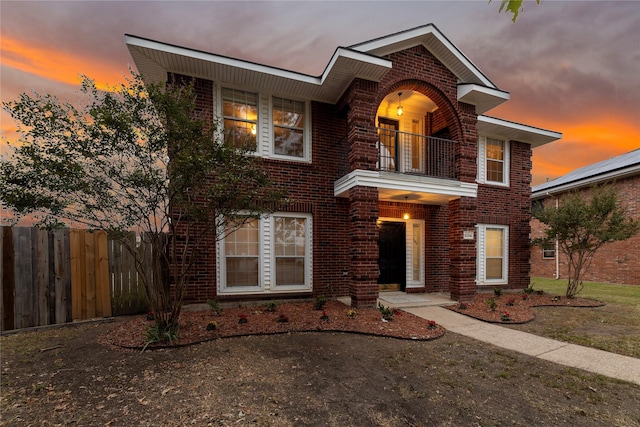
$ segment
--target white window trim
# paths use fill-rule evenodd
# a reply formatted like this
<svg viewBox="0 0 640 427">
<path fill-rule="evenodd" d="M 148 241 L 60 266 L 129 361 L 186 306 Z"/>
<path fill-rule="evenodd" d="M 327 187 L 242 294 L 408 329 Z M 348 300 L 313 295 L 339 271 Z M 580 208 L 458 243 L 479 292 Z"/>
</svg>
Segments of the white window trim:
<svg viewBox="0 0 640 427">
<path fill-rule="evenodd" d="M 543 245 L 541 248 L 542 258 L 547 260 L 554 259 L 555 259 L 556 250 L 555 246 L 555 242 L 551 247 L 550 249 L 545 249 L 545 247 Z M 548 251 L 553 251 L 553 256 L 551 256 L 545 255 L 546 252 L 550 252 Z"/>
<path fill-rule="evenodd" d="M 269 97 L 269 117 L 268 124 L 269 140 L 268 153 L 269 157 L 290 161 L 311 163 L 311 135 L 310 105 L 309 101 L 298 99 L 293 97 L 270 94 Z M 276 97 L 296 101 L 303 102 L 305 110 L 304 112 L 303 149 L 304 157 L 289 156 L 275 153 L 274 141 L 273 139 L 274 131 L 273 108 L 273 98 Z"/>
<path fill-rule="evenodd" d="M 311 214 L 287 213 L 277 213 L 270 216 L 269 218 L 271 230 L 275 230 L 275 217 L 296 218 L 305 218 L 305 236 L 307 236 L 305 240 L 305 283 L 302 285 L 276 285 L 275 275 L 276 259 L 275 251 L 270 248 L 271 264 L 273 273 L 269 275 L 272 279 L 270 282 L 270 289 L 277 291 L 288 291 L 311 290 L 312 276 L 312 218 Z M 273 243 L 273 236 L 271 236 L 270 242 Z"/>
<path fill-rule="evenodd" d="M 216 249 L 217 281 L 217 294 L 235 294 L 262 293 L 264 290 L 265 273 L 264 268 L 264 241 L 261 237 L 264 235 L 263 222 L 259 217 L 258 222 L 259 248 L 258 257 L 258 286 L 227 287 L 226 264 L 226 256 L 225 239 L 218 240 Z M 225 227 L 221 226 L 218 230 L 218 235 L 226 232 Z"/>
<path fill-rule="evenodd" d="M 476 282 L 478 286 L 488 286 L 502 284 L 508 284 L 509 280 L 508 274 L 509 258 L 509 226 L 492 224 L 478 224 L 477 227 L 478 232 L 477 233 L 478 238 L 477 245 L 477 273 Z M 485 244 L 486 240 L 486 230 L 489 229 L 501 229 L 504 231 L 503 236 L 503 244 L 504 252 L 503 256 L 502 275 L 502 279 L 486 279 L 486 261 L 485 263 L 486 248 Z"/>
<path fill-rule="evenodd" d="M 222 83 L 214 84 L 214 108 L 219 119 L 220 124 L 217 137 L 223 136 L 224 118 L 222 114 L 222 89 L 225 88 L 245 91 L 257 94 L 257 104 L 258 116 L 256 122 L 256 150 L 252 153 L 257 156 L 300 163 L 312 163 L 312 134 L 311 105 L 310 101 L 286 95 L 266 92 L 261 92 L 257 89 Z M 273 136 L 274 129 L 273 120 L 273 97 L 283 98 L 285 99 L 304 102 L 305 106 L 304 133 L 303 132 L 304 149 L 304 157 L 287 156 L 279 154 L 275 154 Z"/>
<path fill-rule="evenodd" d="M 502 138 L 484 135 L 479 137 L 478 144 L 478 160 L 477 169 L 478 171 L 477 182 L 483 184 L 488 184 L 497 186 L 508 187 L 510 186 L 510 140 L 506 140 Z M 487 138 L 499 140 L 504 142 L 504 150 L 503 173 L 504 180 L 503 182 L 487 180 L 486 175 L 487 170 L 486 165 L 487 161 L 486 152 Z"/>
<path fill-rule="evenodd" d="M 219 112 L 218 116 L 219 118 L 219 125 L 216 136 L 222 141 L 224 140 L 224 122 L 225 118 L 223 114 L 223 105 L 222 89 L 224 88 L 253 93 L 257 94 L 257 103 L 256 134 L 256 149 L 251 153 L 254 155 L 260 155 L 261 149 L 261 123 L 263 115 L 261 111 L 261 106 L 263 103 L 260 92 L 250 88 L 239 87 L 234 85 L 220 84 L 214 85 L 215 98 L 214 102 L 215 111 Z"/>
<path fill-rule="evenodd" d="M 312 290 L 313 278 L 312 274 L 313 270 L 312 262 L 313 258 L 313 232 L 312 214 L 300 213 L 278 212 L 258 219 L 259 223 L 258 227 L 260 239 L 259 244 L 259 286 L 245 287 L 226 287 L 226 268 L 224 239 L 218 240 L 216 244 L 216 263 L 217 269 L 216 280 L 217 295 L 233 295 L 293 292 L 303 292 Z M 275 217 L 305 218 L 305 283 L 301 285 L 284 285 L 276 286 L 275 281 L 275 254 L 273 242 L 274 236 L 274 225 Z M 218 232 L 224 232 L 223 228 Z"/>
</svg>

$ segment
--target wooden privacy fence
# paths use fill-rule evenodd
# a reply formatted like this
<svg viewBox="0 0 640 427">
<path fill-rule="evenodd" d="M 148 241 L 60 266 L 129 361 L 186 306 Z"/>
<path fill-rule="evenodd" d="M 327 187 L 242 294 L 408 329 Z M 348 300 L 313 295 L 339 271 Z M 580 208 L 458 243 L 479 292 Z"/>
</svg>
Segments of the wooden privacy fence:
<svg viewBox="0 0 640 427">
<path fill-rule="evenodd" d="M 66 229 L 49 231 L 26 227 L 0 227 L 0 253 L 2 261 L 0 265 L 2 311 L 0 330 L 8 330 L 116 315 L 143 313 L 148 306 L 144 289 L 138 278 L 132 255 L 119 242 L 108 239 L 105 231 Z M 151 248 L 143 238 L 138 248 L 145 256 L 145 262 L 151 262 Z M 135 243 L 136 235 L 131 233 L 130 240 Z"/>
</svg>

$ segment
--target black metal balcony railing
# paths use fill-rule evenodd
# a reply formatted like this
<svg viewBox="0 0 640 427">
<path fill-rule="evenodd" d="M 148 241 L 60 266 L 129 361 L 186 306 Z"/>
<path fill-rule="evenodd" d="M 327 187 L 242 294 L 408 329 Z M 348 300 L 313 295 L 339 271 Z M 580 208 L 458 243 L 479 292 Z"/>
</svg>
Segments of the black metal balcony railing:
<svg viewBox="0 0 640 427">
<path fill-rule="evenodd" d="M 456 141 L 428 136 L 397 131 L 392 129 L 378 128 L 378 149 L 379 155 L 377 169 L 383 171 L 422 175 L 433 177 L 449 179 L 456 179 L 455 164 L 455 147 Z"/>
</svg>

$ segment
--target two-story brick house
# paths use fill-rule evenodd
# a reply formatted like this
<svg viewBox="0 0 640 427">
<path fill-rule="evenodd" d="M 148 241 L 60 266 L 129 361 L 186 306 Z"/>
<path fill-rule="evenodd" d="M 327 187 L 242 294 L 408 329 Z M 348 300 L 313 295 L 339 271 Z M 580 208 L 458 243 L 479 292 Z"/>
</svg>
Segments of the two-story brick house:
<svg viewBox="0 0 640 427">
<path fill-rule="evenodd" d="M 213 234 L 201 236 L 210 242 L 203 256 L 206 260 L 188 294 L 189 301 L 277 298 L 319 295 L 350 296 L 354 307 L 374 305 L 381 285 L 396 286 L 406 292 L 450 292 L 453 299 L 468 300 L 482 287 L 524 288 L 529 281 L 531 149 L 562 137 L 559 133 L 486 116 L 486 112 L 509 99 L 509 94 L 497 87 L 433 25 L 427 25 L 336 50 L 323 73 L 317 77 L 128 35 L 125 41 L 141 74 L 161 82 L 171 73 L 195 77 L 199 108 L 222 123 L 227 141 L 250 140 L 257 154 L 265 159 L 271 175 L 286 185 L 293 204 L 267 218 L 253 221 L 218 242 Z"/>
</svg>

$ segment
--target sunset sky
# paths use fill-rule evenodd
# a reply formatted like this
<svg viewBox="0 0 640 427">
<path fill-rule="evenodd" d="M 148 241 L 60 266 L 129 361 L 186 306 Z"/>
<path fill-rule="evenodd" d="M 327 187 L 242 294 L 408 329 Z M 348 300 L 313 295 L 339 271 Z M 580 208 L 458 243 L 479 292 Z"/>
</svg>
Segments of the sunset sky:
<svg viewBox="0 0 640 427">
<path fill-rule="evenodd" d="M 133 64 L 124 42 L 124 33 L 315 75 L 321 74 L 337 46 L 347 46 L 432 22 L 501 89 L 510 92 L 511 100 L 485 114 L 563 133 L 562 140 L 534 149 L 533 164 L 534 185 L 559 176 L 572 170 L 640 147 L 640 1 L 541 1 L 525 0 L 524 9 L 515 25 L 508 14 L 498 14 L 500 0 L 456 1 L 373 2 L 355 1 L 327 2 L 120 2 L 0 1 L 1 58 L 0 94 L 2 101 L 15 100 L 22 91 L 56 94 L 61 99 L 73 101 L 78 92 L 78 74 L 86 74 L 100 84 L 120 82 Z M 0 115 L 2 134 L 9 139 L 15 138 L 14 125 L 5 112 Z"/>
</svg>

